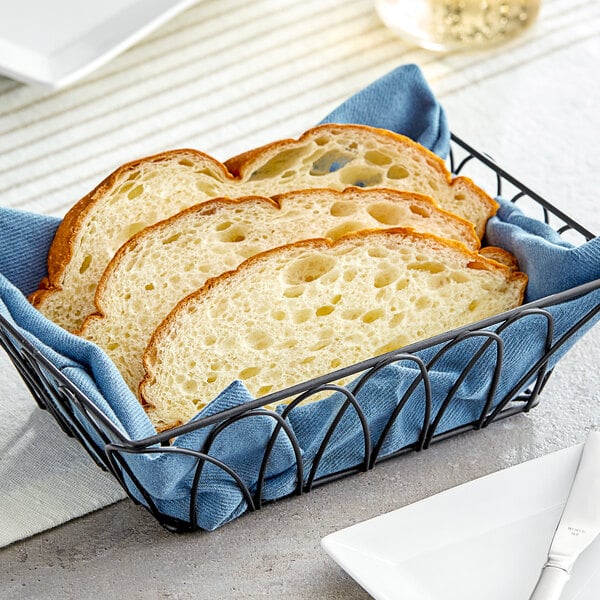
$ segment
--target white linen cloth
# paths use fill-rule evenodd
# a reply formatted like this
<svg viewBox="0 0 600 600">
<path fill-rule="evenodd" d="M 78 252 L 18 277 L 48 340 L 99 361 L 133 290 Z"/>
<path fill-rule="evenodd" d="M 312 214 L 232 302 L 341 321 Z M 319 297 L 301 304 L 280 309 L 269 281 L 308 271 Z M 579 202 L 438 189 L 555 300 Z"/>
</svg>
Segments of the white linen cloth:
<svg viewBox="0 0 600 600">
<path fill-rule="evenodd" d="M 532 141 L 527 136 L 544 130 L 548 144 L 571 133 L 569 105 L 564 107 L 561 120 L 556 120 L 556 105 L 545 101 L 546 82 L 560 74 L 567 84 L 587 75 L 571 59 L 570 47 L 583 45 L 599 58 L 600 7 L 596 1 L 546 0 L 535 27 L 510 43 L 484 52 L 440 55 L 412 47 L 395 37 L 381 24 L 369 0 L 203 0 L 79 83 L 56 93 L 0 78 L 0 203 L 5 206 L 60 216 L 120 164 L 142 156 L 177 147 L 194 147 L 222 159 L 277 138 L 294 136 L 313 125 L 348 96 L 402 63 L 417 62 L 447 111 L 451 128 L 475 145 L 483 141 L 500 163 L 526 182 L 541 181 L 536 190 L 556 201 L 556 193 L 544 176 L 545 162 L 540 160 L 538 172 L 520 173 L 518 159 L 511 163 L 511 150 L 517 147 L 521 156 Z M 113 480 L 98 469 L 75 441 L 67 438 L 47 414 L 39 410 L 2 352 L 0 364 L 0 545 L 5 545 L 114 502 L 125 495 Z M 595 202 L 598 180 L 589 176 L 577 153 L 566 152 L 561 159 L 563 209 L 595 232 L 600 231 L 600 217 Z M 526 87 L 532 72 L 540 79 L 532 102 L 538 102 L 541 127 L 521 127 L 519 86 Z M 494 116 L 478 110 L 480 83 L 494 78 L 498 82 Z M 514 119 L 514 137 L 498 137 L 494 119 Z M 568 177 L 577 177 L 577 198 L 570 197 Z M 600 99 L 597 82 L 590 81 L 590 98 Z M 586 139 L 599 136 L 592 123 Z M 469 87 L 469 105 L 464 105 L 464 87 Z"/>
<path fill-rule="evenodd" d="M 14 370 L 5 353 L 0 351 L 0 523 L 0 547 L 34 534 L 117 501 L 125 497 L 125 493 L 112 476 L 100 470 L 76 440 L 66 437 L 53 418 L 38 408 L 29 392 Z"/>
</svg>

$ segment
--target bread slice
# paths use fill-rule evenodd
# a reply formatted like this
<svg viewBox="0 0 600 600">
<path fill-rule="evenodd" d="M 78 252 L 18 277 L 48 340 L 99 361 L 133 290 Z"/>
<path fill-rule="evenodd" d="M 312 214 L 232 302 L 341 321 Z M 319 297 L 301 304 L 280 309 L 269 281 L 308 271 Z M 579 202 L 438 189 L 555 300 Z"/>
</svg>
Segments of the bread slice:
<svg viewBox="0 0 600 600">
<path fill-rule="evenodd" d="M 484 235 L 486 222 L 497 210 L 498 204 L 468 178 L 464 177 L 453 178 L 442 159 L 430 151 L 406 137 L 386 130 L 357 125 L 326 124 L 308 131 L 298 139 L 281 140 L 239 155 L 224 162 L 228 171 L 238 178 L 251 193 L 263 193 L 264 181 L 282 191 L 297 189 L 296 179 L 314 182 L 304 187 L 324 187 L 343 189 L 348 186 L 367 187 L 383 187 L 416 192 L 431 196 L 442 208 L 472 222 L 480 238 Z"/>
<path fill-rule="evenodd" d="M 207 155 L 193 150 L 171 151 L 127 164 L 119 168 L 69 211 L 58 229 L 48 257 L 48 275 L 29 299 L 43 314 L 63 327 L 72 331 L 79 328 L 85 316 L 92 313 L 95 289 L 105 268 L 120 246 L 143 228 L 209 198 L 254 195 L 270 196 L 288 191 L 309 188 L 383 187 L 431 195 L 441 207 L 465 218 L 473 223 L 479 236 L 483 235 L 486 221 L 497 209 L 497 204 L 468 179 L 461 177 L 453 179 L 439 157 L 407 138 L 384 130 L 355 125 L 326 124 L 310 130 L 296 140 L 284 140 L 227 161 L 227 167 Z"/>
<path fill-rule="evenodd" d="M 207 282 L 201 289 L 182 300 L 157 328 L 144 355 L 145 377 L 140 386 L 140 395 L 149 416 L 159 430 L 171 428 L 191 418 L 233 380 L 242 380 L 253 395 L 261 396 L 434 335 L 515 307 L 522 302 L 527 277 L 456 243 L 403 228 L 352 233 L 333 242 L 320 239 L 302 241 L 252 256 L 237 268 Z"/>
<path fill-rule="evenodd" d="M 97 313 L 85 319 L 80 335 L 94 342 L 105 350 L 119 369 L 130 388 L 136 393 L 143 374 L 142 356 L 154 330 L 180 299 L 204 285 L 206 280 L 236 267 L 248 257 L 271 248 L 307 238 L 321 237 L 335 240 L 349 232 L 363 229 L 402 226 L 460 241 L 476 251 L 479 247 L 479 240 L 469 222 L 437 208 L 430 198 L 416 194 L 380 189 L 365 190 L 350 188 L 342 192 L 331 190 L 310 190 L 285 193 L 274 198 L 248 197 L 234 200 L 220 199 L 207 201 L 177 214 L 169 219 L 144 229 L 122 246 L 109 264 L 98 285 L 95 300 Z"/>
<path fill-rule="evenodd" d="M 516 257 L 505 249 L 493 246 L 486 246 L 479 250 L 480 254 L 488 259 L 501 263 L 513 271 L 518 271 L 519 267 L 518 262 Z"/>
</svg>

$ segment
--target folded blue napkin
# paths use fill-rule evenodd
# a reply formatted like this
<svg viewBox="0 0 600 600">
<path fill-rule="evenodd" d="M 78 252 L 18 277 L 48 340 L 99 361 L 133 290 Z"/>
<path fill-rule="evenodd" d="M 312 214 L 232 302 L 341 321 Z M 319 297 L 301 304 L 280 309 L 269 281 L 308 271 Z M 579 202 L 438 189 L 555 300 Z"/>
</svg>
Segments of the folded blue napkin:
<svg viewBox="0 0 600 600">
<path fill-rule="evenodd" d="M 359 379 L 349 384 L 364 415 L 363 421 L 351 405 L 339 419 L 322 457 L 319 448 L 347 397 L 341 391 L 312 404 L 250 413 L 220 431 L 208 425 L 174 439 L 168 451 L 123 455 L 131 474 L 124 474 L 124 484 L 138 501 L 176 519 L 190 520 L 190 493 L 196 477 L 199 481 L 193 517 L 202 529 L 213 530 L 247 510 L 250 500 L 236 482 L 236 477 L 254 494 L 263 475 L 262 500 L 277 499 L 295 491 L 299 478 L 305 481 L 312 475 L 318 477 L 362 464 L 366 451 L 378 445 L 382 457 L 419 440 L 428 410 L 431 421 L 439 417 L 436 432 L 446 431 L 478 419 L 484 409 L 496 406 L 512 391 L 523 389 L 533 376 L 526 370 L 543 356 L 549 343 L 555 343 L 600 303 L 599 290 L 546 309 L 555 318 L 552 331 L 546 314 L 535 313 L 503 328 L 495 327 L 447 349 L 441 344 L 416 354 L 429 368 L 431 407 L 423 381 L 416 383 L 421 372 L 417 359 L 405 358 L 379 369 L 363 386 Z M 25 299 L 46 273 L 46 255 L 59 219 L 0 208 L 0 312 L 96 404 L 126 438 L 141 439 L 156 433 L 150 421 L 108 357 L 98 347 L 59 328 L 39 314 Z M 514 253 L 529 276 L 528 302 L 600 278 L 600 238 L 577 247 L 570 246 L 546 225 L 525 216 L 512 203 L 499 200 L 502 208 L 488 224 L 487 239 L 490 244 L 499 245 Z M 409 65 L 394 70 L 345 102 L 322 121 L 360 123 L 389 129 L 408 135 L 445 158 L 449 148 L 449 132 L 444 113 L 416 65 Z M 235 381 L 209 404 L 195 420 L 247 403 L 253 399 L 241 382 Z M 600 319 L 598 313 L 553 354 L 547 367 L 551 369 L 575 341 Z M 194 452 L 203 448 L 211 455 L 200 471 Z M 477 352 L 472 368 L 457 386 L 458 375 Z M 275 430 L 279 432 L 265 461 L 265 451 Z M 83 419 L 83 426 L 97 443 L 103 443 Z M 402 409 L 391 427 L 385 425 L 401 404 Z M 300 450 L 290 442 L 288 431 L 293 432 Z M 502 368 L 496 370 L 500 353 Z"/>
</svg>

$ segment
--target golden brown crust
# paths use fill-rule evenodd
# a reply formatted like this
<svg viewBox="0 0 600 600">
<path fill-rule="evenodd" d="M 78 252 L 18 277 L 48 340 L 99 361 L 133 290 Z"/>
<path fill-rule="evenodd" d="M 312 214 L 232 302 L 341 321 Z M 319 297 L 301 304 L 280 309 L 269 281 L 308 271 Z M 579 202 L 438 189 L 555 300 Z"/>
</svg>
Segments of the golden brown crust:
<svg viewBox="0 0 600 600">
<path fill-rule="evenodd" d="M 48 253 L 47 264 L 48 275 L 40 283 L 38 291 L 32 293 L 29 297 L 29 301 L 37 308 L 48 295 L 63 288 L 59 282 L 63 273 L 71 259 L 72 255 L 73 242 L 79 221 L 84 217 L 88 209 L 96 200 L 99 193 L 103 193 L 111 186 L 114 176 L 122 171 L 123 166 L 104 180 L 92 191 L 75 204 L 66 214 L 57 229 Z"/>
<path fill-rule="evenodd" d="M 223 164 L 210 156 L 198 150 L 185 148 L 167 151 L 132 161 L 121 166 L 109 175 L 89 193 L 76 203 L 67 213 L 58 227 L 49 250 L 47 262 L 48 276 L 41 281 L 38 290 L 29 295 L 29 300 L 36 308 L 43 302 L 46 296 L 62 289 L 60 282 L 62 276 L 72 257 L 73 251 L 73 246 L 80 224 L 89 210 L 112 188 L 117 180 L 127 174 L 150 162 L 158 162 L 169 160 L 178 155 L 187 156 L 191 155 L 195 158 L 213 163 L 216 169 L 220 170 L 226 179 L 234 179 Z"/>
<path fill-rule="evenodd" d="M 475 229 L 474 224 L 466 219 L 439 206 L 435 200 L 429 196 L 415 192 L 397 190 L 383 187 L 373 188 L 348 187 L 341 191 L 329 189 L 327 191 L 343 198 L 344 194 L 349 194 L 355 192 L 364 193 L 366 199 L 369 192 L 376 190 L 386 192 L 397 198 L 409 201 L 412 200 L 430 205 L 437 212 L 443 215 L 448 219 L 456 222 L 460 222 L 469 238 L 469 244 L 474 249 L 479 249 L 481 241 Z M 288 192 L 271 197 L 274 201 L 280 202 L 287 197 L 294 195 L 297 192 Z M 311 188 L 311 191 L 319 191 L 319 188 Z"/>
<path fill-rule="evenodd" d="M 463 185 L 469 189 L 471 193 L 475 194 L 488 206 L 489 214 L 489 218 L 495 215 L 499 208 L 499 204 L 473 182 L 473 180 L 465 176 L 460 176 L 453 178 L 451 173 L 448 180 L 452 187 L 456 187 L 460 185 Z M 481 238 L 485 232 L 479 232 Z"/>
<path fill-rule="evenodd" d="M 269 259 L 277 254 L 286 252 L 288 248 L 331 248 L 348 241 L 349 238 L 358 239 L 370 236 L 374 234 L 387 237 L 394 237 L 399 235 L 419 241 L 425 241 L 430 245 L 445 251 L 449 249 L 462 255 L 465 259 L 469 268 L 504 273 L 509 284 L 515 283 L 520 286 L 520 293 L 519 304 L 523 302 L 527 277 L 525 273 L 515 271 L 495 260 L 491 260 L 480 254 L 469 249 L 460 242 L 439 237 L 432 234 L 417 232 L 409 228 L 395 228 L 376 230 L 362 230 L 348 234 L 334 241 L 324 238 L 318 238 L 291 243 L 259 253 L 247 259 L 236 268 L 209 279 L 205 283 L 202 287 L 183 298 L 178 303 L 156 329 L 151 337 L 143 357 L 145 375 L 138 387 L 139 398 L 143 398 L 144 387 L 152 381 L 152 368 L 149 362 L 147 354 L 153 351 L 159 344 L 160 339 L 170 326 L 180 312 L 184 311 L 199 297 L 218 285 L 223 285 L 229 279 L 236 277 L 240 272 L 253 268 L 255 264 Z M 151 405 L 145 400 L 146 406 Z"/>
<path fill-rule="evenodd" d="M 487 258 L 493 260 L 502 264 L 509 268 L 512 271 L 518 271 L 519 267 L 517 259 L 513 254 L 502 248 L 493 246 L 487 246 L 480 249 L 479 253 Z"/>
<path fill-rule="evenodd" d="M 46 297 L 62 289 L 61 283 L 64 273 L 71 261 L 77 236 L 86 215 L 114 185 L 118 179 L 149 162 L 158 162 L 171 159 L 176 155 L 189 156 L 210 162 L 225 178 L 231 181 L 243 179 L 256 157 L 272 149 L 282 150 L 289 146 L 295 146 L 312 137 L 318 136 L 321 131 L 331 134 L 354 131 L 358 134 L 367 132 L 371 135 L 379 136 L 384 141 L 389 140 L 409 146 L 425 157 L 427 163 L 444 177 L 450 186 L 464 185 L 477 194 L 488 205 L 488 216 L 494 215 L 499 205 L 469 179 L 464 177 L 453 178 L 447 169 L 443 160 L 432 152 L 407 137 L 387 130 L 354 124 L 324 124 L 308 130 L 297 139 L 280 140 L 246 152 L 230 159 L 223 164 L 208 155 L 193 149 L 182 149 L 163 152 L 149 157 L 136 160 L 121 166 L 106 178 L 93 190 L 73 206 L 65 216 L 58 228 L 48 254 L 48 276 L 41 281 L 38 289 L 29 296 L 30 303 L 39 308 Z M 480 238 L 484 231 L 475 231 Z"/>
<path fill-rule="evenodd" d="M 296 139 L 290 138 L 273 142 L 245 152 L 235 156 L 225 161 L 224 165 L 234 177 L 242 179 L 249 175 L 248 171 L 257 158 L 268 152 L 284 150 L 289 147 L 297 146 L 303 142 L 317 136 L 322 130 L 331 133 L 343 131 L 369 132 L 370 135 L 378 135 L 385 140 L 390 140 L 396 143 L 400 142 L 426 157 L 427 163 L 445 178 L 450 187 L 458 187 L 462 185 L 478 196 L 488 209 L 488 217 L 494 216 L 500 205 L 480 188 L 469 178 L 464 176 L 454 177 L 448 170 L 443 160 L 437 155 L 408 137 L 388 130 L 355 124 L 333 124 L 327 123 L 308 130 Z M 483 236 L 484 231 L 477 231 L 479 238 Z"/>
<path fill-rule="evenodd" d="M 259 202 L 269 204 L 276 208 L 280 208 L 279 203 L 270 198 L 259 196 L 248 196 L 233 199 L 224 197 L 211 199 L 189 207 L 163 220 L 146 227 L 130 238 L 126 243 L 122 245 L 112 258 L 105 269 L 99 281 L 95 292 L 94 303 L 96 311 L 85 318 L 80 329 L 73 333 L 84 336 L 89 325 L 93 321 L 105 318 L 105 314 L 102 308 L 102 298 L 107 282 L 120 261 L 137 247 L 139 241 L 151 233 L 170 226 L 172 222 L 181 218 L 186 215 L 194 214 L 209 215 L 228 206 Z"/>
<path fill-rule="evenodd" d="M 271 150 L 283 150 L 290 146 L 295 146 L 318 135 L 322 130 L 331 133 L 353 131 L 378 135 L 385 139 L 393 140 L 395 143 L 400 142 L 414 148 L 417 152 L 422 153 L 428 158 L 428 162 L 441 173 L 448 174 L 444 161 L 437 155 L 406 136 L 388 130 L 357 124 L 345 124 L 327 123 L 309 129 L 296 139 L 289 138 L 272 142 L 237 155 L 225 161 L 224 165 L 233 176 L 242 178 L 246 175 L 250 164 L 258 157 Z"/>
<path fill-rule="evenodd" d="M 233 198 L 221 197 L 208 200 L 189 207 L 163 220 L 148 226 L 134 235 L 124 244 L 119 249 L 108 264 L 99 281 L 95 292 L 94 303 L 96 311 L 85 318 L 80 328 L 73 333 L 84 336 L 91 322 L 106 317 L 102 307 L 102 297 L 108 281 L 120 261 L 137 247 L 139 241 L 152 233 L 161 229 L 170 227 L 173 223 L 188 215 L 211 215 L 220 210 L 232 205 L 241 205 L 249 203 L 266 203 L 280 210 L 282 202 L 287 199 L 296 197 L 300 192 L 293 191 L 280 194 L 270 198 L 256 195 Z M 435 210 L 450 220 L 461 223 L 469 237 L 469 245 L 478 248 L 479 240 L 472 223 L 439 207 L 430 197 L 418 193 L 401 191 L 383 188 L 378 188 L 378 193 L 389 193 L 392 199 L 400 199 L 408 201 L 416 201 L 430 205 Z M 323 191 L 341 198 L 358 192 L 358 198 L 363 197 L 367 202 L 372 196 L 373 190 L 350 187 L 342 191 L 327 189 L 314 188 L 310 190 L 311 194 Z"/>
</svg>

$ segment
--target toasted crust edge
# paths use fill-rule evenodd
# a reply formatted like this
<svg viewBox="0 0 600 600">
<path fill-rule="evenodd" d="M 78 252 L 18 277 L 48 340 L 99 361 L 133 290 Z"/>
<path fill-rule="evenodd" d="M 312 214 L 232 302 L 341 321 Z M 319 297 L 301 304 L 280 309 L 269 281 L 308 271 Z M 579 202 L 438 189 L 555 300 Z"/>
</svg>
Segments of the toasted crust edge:
<svg viewBox="0 0 600 600">
<path fill-rule="evenodd" d="M 240 205 L 258 202 L 268 204 L 277 210 L 289 198 L 293 198 L 309 192 L 326 192 L 341 199 L 352 194 L 364 195 L 366 201 L 370 194 L 385 195 L 391 194 L 399 199 L 424 203 L 429 205 L 441 215 L 462 225 L 471 238 L 469 241 L 472 246 L 465 244 L 470 250 L 477 250 L 479 246 L 479 240 L 472 223 L 439 207 L 429 196 L 413 192 L 407 192 L 384 188 L 368 189 L 349 187 L 341 191 L 325 188 L 313 188 L 309 190 L 303 190 L 287 192 L 270 197 L 253 195 L 234 198 L 222 197 L 210 199 L 191 206 L 165 219 L 148 226 L 137 233 L 121 246 L 108 264 L 99 281 L 96 289 L 94 298 L 95 312 L 86 317 L 75 334 L 84 336 L 91 322 L 105 318 L 106 314 L 102 306 L 102 302 L 104 291 L 109 280 L 117 265 L 127 254 L 135 249 L 141 240 L 154 232 L 167 227 L 178 220 L 194 214 L 207 215 L 233 205 Z"/>
<path fill-rule="evenodd" d="M 246 196 L 237 198 L 218 197 L 191 206 L 165 219 L 148 226 L 137 233 L 121 246 L 109 262 L 98 283 L 94 298 L 95 312 L 87 316 L 78 330 L 74 332 L 76 335 L 85 336 L 86 330 L 92 321 L 105 318 L 106 314 L 102 307 L 102 297 L 107 284 L 111 276 L 118 264 L 128 253 L 132 252 L 143 239 L 154 232 L 169 226 L 175 221 L 195 213 L 204 214 L 210 214 L 210 210 L 214 207 L 218 210 L 227 206 L 257 202 L 269 204 L 275 208 L 279 208 L 278 202 L 268 197 L 256 196 Z"/>
<path fill-rule="evenodd" d="M 148 355 L 153 352 L 160 343 L 161 338 L 180 312 L 184 311 L 199 297 L 206 293 L 211 289 L 236 276 L 240 272 L 254 267 L 255 263 L 259 263 L 265 260 L 269 260 L 271 256 L 284 252 L 290 247 L 297 248 L 302 247 L 311 248 L 332 248 L 349 239 L 357 239 L 367 237 L 372 235 L 393 236 L 399 235 L 421 241 L 425 241 L 441 247 L 445 250 L 451 249 L 460 253 L 467 259 L 471 259 L 474 264 L 473 268 L 504 273 L 508 283 L 518 282 L 521 286 L 518 304 L 522 304 L 528 279 L 526 274 L 512 269 L 501 263 L 483 256 L 460 243 L 433 235 L 417 232 L 412 229 L 399 227 L 379 230 L 363 230 L 345 235 L 333 242 L 326 238 L 318 238 L 303 240 L 271 249 L 250 257 L 243 262 L 236 268 L 209 279 L 202 287 L 183 298 L 178 303 L 156 328 L 143 355 L 143 365 L 145 374 L 138 387 L 138 396 L 146 409 L 153 406 L 144 395 L 144 389 L 152 382 L 153 374 Z"/>
<path fill-rule="evenodd" d="M 223 163 L 199 150 L 186 148 L 170 150 L 132 161 L 119 167 L 109 175 L 89 193 L 77 202 L 66 214 L 58 228 L 49 250 L 47 261 L 48 275 L 41 280 L 36 291 L 29 295 L 28 299 L 34 307 L 39 308 L 47 297 L 62 290 L 61 279 L 72 258 L 74 243 L 86 214 L 97 204 L 108 190 L 112 188 L 117 178 L 145 163 L 171 159 L 173 156 L 190 154 L 213 163 L 223 174 L 226 179 L 239 180 L 245 176 L 244 168 L 261 153 L 274 148 L 283 148 L 288 145 L 297 144 L 321 131 L 349 131 L 353 130 L 378 134 L 385 138 L 405 143 L 426 155 L 431 166 L 443 174 L 451 187 L 461 182 L 477 194 L 488 207 L 488 219 L 497 212 L 499 204 L 467 177 L 453 177 L 440 157 L 408 137 L 385 129 L 356 124 L 326 123 L 308 130 L 296 139 L 290 138 L 276 141 L 234 156 Z M 481 238 L 484 232 L 475 230 Z"/>
<path fill-rule="evenodd" d="M 325 123 L 309 129 L 296 138 L 288 138 L 274 141 L 249 150 L 230 158 L 224 162 L 225 167 L 236 177 L 244 178 L 247 174 L 248 164 L 252 162 L 259 156 L 267 151 L 284 148 L 290 145 L 301 143 L 322 131 L 336 132 L 341 130 L 374 133 L 380 136 L 405 143 L 432 158 L 437 168 L 446 173 L 448 172 L 442 159 L 428 149 L 406 136 L 389 130 L 358 124 L 332 123 Z"/>
<path fill-rule="evenodd" d="M 28 296 L 28 300 L 37 308 L 41 305 L 47 296 L 62 289 L 60 282 L 64 273 L 72 258 L 74 242 L 80 229 L 80 224 L 91 209 L 101 200 L 105 193 L 113 187 L 116 181 L 124 175 L 150 162 L 158 162 L 171 159 L 179 155 L 192 155 L 197 158 L 213 163 L 217 169 L 221 170 L 227 179 L 235 179 L 223 164 L 209 155 L 195 149 L 183 148 L 166 151 L 131 161 L 120 166 L 111 173 L 92 190 L 77 202 L 65 215 L 58 227 L 48 253 L 47 264 L 48 275 L 40 281 L 39 288 Z"/>
<path fill-rule="evenodd" d="M 463 184 L 479 197 L 483 205 L 487 206 L 488 218 L 494 216 L 499 208 L 499 204 L 477 185 L 469 177 L 461 176 L 454 177 L 447 168 L 444 160 L 430 150 L 406 136 L 389 130 L 357 124 L 326 123 L 307 130 L 297 138 L 289 138 L 275 141 L 239 154 L 225 161 L 224 165 L 234 177 L 242 179 L 248 175 L 247 171 L 250 164 L 267 151 L 281 150 L 289 146 L 299 144 L 323 131 L 334 132 L 341 130 L 346 131 L 356 130 L 354 131 L 374 133 L 388 139 L 406 144 L 427 157 L 429 164 L 445 177 L 449 186 L 453 187 Z M 484 231 L 478 231 L 478 236 L 483 237 Z"/>
</svg>

